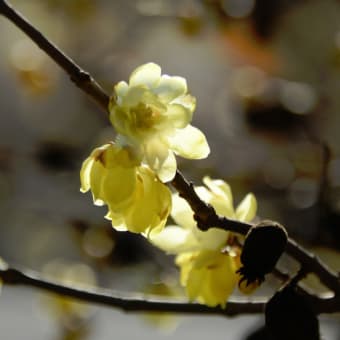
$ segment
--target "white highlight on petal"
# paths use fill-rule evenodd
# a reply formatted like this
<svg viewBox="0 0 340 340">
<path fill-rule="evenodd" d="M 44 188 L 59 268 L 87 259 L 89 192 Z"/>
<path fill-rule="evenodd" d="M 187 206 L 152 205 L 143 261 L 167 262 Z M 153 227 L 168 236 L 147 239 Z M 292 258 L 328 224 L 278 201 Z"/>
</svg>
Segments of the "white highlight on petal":
<svg viewBox="0 0 340 340">
<path fill-rule="evenodd" d="M 129 80 L 129 85 L 132 86 L 140 86 L 140 85 L 149 87 L 150 88 L 157 86 L 157 85 L 160 80 L 161 74 L 161 70 L 160 66 L 154 63 L 149 63 L 142 65 L 135 69 L 132 73 Z"/>
</svg>

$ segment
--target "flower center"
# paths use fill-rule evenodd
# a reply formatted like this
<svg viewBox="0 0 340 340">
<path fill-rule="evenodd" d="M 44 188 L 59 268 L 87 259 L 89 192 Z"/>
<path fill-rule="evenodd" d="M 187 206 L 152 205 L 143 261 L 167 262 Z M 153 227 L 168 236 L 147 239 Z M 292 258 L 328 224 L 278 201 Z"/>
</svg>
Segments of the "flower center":
<svg viewBox="0 0 340 340">
<path fill-rule="evenodd" d="M 138 105 L 130 109 L 131 116 L 133 117 L 133 120 L 135 124 L 136 129 L 141 130 L 147 130 L 151 129 L 159 122 L 161 115 L 159 111 L 155 108 L 151 106 L 144 103 L 139 103 Z"/>
</svg>

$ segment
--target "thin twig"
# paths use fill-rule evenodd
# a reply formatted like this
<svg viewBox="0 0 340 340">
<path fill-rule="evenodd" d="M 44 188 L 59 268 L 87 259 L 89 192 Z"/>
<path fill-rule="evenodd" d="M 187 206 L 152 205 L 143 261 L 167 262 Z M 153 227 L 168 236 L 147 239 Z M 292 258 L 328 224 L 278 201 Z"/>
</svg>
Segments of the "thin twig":
<svg viewBox="0 0 340 340">
<path fill-rule="evenodd" d="M 20 14 L 16 11 L 4 0 L 0 0 L 0 13 L 6 17 L 24 32 L 63 69 L 68 73 L 72 81 L 92 98 L 108 113 L 108 109 L 109 97 L 93 78 L 90 74 L 82 69 L 45 37 Z M 213 227 L 236 232 L 245 235 L 252 225 L 250 224 L 218 216 L 213 208 L 202 201 L 195 192 L 193 185 L 186 180 L 178 170 L 171 183 L 183 198 L 187 200 L 194 212 L 199 228 L 206 230 Z M 321 312 L 330 312 L 339 311 L 340 307 L 340 283 L 338 274 L 330 269 L 314 255 L 305 250 L 293 240 L 289 239 L 286 250 L 287 253 L 299 262 L 306 272 L 314 272 L 324 284 L 335 293 L 334 298 L 325 300 L 318 299 L 319 306 L 318 310 Z M 51 283 L 47 288 L 42 284 L 37 285 L 37 281 L 25 279 L 22 283 L 30 284 L 39 287 L 52 290 L 53 284 Z M 79 290 L 67 290 L 62 293 L 81 298 Z M 93 302 L 96 302 L 95 298 L 91 298 Z"/>
<path fill-rule="evenodd" d="M 78 299 L 82 301 L 119 308 L 127 312 L 131 311 L 136 312 L 150 312 L 154 311 L 161 312 L 168 312 L 188 314 L 215 314 L 225 316 L 233 316 L 241 314 L 255 314 L 263 312 L 266 301 L 258 299 L 253 302 L 245 302 L 229 301 L 225 309 L 218 307 L 210 307 L 196 303 L 190 303 L 179 301 L 173 299 L 169 300 L 150 297 L 140 294 L 114 292 L 111 290 L 95 288 L 82 288 L 69 286 L 46 279 L 36 272 L 11 268 L 0 269 L 0 276 L 4 283 L 15 285 L 18 284 L 30 286 L 38 288 L 54 293 Z"/>
<path fill-rule="evenodd" d="M 92 98 L 106 111 L 108 110 L 109 97 L 92 77 L 89 73 L 80 68 L 70 57 L 65 54 L 56 46 L 51 42 L 24 17 L 18 12 L 5 0 L 0 0 L 0 13 L 12 22 L 26 34 L 66 72 L 74 83 Z"/>
</svg>

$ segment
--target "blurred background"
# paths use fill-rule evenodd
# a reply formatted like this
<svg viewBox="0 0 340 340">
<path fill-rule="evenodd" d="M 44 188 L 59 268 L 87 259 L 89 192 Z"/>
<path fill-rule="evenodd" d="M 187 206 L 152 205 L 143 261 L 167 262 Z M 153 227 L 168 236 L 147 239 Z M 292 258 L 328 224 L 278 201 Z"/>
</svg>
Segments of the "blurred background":
<svg viewBox="0 0 340 340">
<path fill-rule="evenodd" d="M 254 192 L 259 202 L 259 218 L 275 219 L 285 225 L 291 236 L 316 253 L 335 270 L 340 270 L 340 5 L 337 0 L 113 0 L 11 0 L 12 4 L 38 28 L 94 77 L 110 93 L 114 83 L 127 78 L 132 70 L 141 64 L 151 61 L 161 64 L 163 73 L 184 76 L 198 104 L 193 123 L 206 133 L 212 153 L 207 160 L 191 162 L 180 159 L 179 166 L 186 177 L 198 184 L 204 175 L 223 179 L 231 183 L 236 203 L 248 192 Z M 114 138 L 114 132 L 105 115 L 91 100 L 72 84 L 63 71 L 5 18 L 0 18 L 0 214 L 0 255 L 11 264 L 40 271 L 56 279 L 120 290 L 176 296 L 183 294 L 177 283 L 177 272 L 172 259 L 150 246 L 140 236 L 115 232 L 103 218 L 106 208 L 93 207 L 91 195 L 79 193 L 79 168 L 93 148 Z M 80 305 L 27 288 L 5 286 L 0 301 L 0 330 L 3 339 L 50 339 L 57 340 L 134 338 L 163 339 L 205 338 L 242 340 L 263 338 L 253 333 L 263 324 L 263 318 L 245 316 L 235 318 L 126 314 L 114 309 Z M 321 316 L 321 329 L 324 339 L 340 340 L 339 316 Z M 272 294 L 278 283 L 270 277 L 259 294 Z M 324 291 L 315 278 L 308 278 L 305 284 L 319 291 Z"/>
</svg>

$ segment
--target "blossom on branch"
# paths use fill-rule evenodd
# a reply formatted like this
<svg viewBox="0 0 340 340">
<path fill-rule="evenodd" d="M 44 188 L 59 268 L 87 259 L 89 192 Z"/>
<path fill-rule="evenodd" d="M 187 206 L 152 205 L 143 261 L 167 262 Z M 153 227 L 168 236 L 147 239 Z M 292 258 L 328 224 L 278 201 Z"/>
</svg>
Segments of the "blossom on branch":
<svg viewBox="0 0 340 340">
<path fill-rule="evenodd" d="M 106 204 L 108 207 L 108 213 L 106 217 L 111 220 L 114 228 L 118 230 L 128 230 L 132 232 L 149 234 L 151 232 L 159 231 L 164 227 L 171 209 L 171 193 L 167 186 L 160 181 L 152 170 L 147 166 L 142 164 L 131 148 L 126 146 L 124 147 L 113 143 L 109 143 L 93 150 L 91 154 L 83 163 L 80 174 L 81 184 L 81 192 L 86 192 L 91 190 L 93 198 L 95 204 L 100 206 Z"/>
<path fill-rule="evenodd" d="M 177 225 L 168 226 L 160 233 L 150 238 L 152 243 L 170 254 L 176 254 L 176 263 L 180 269 L 180 282 L 186 289 L 187 294 L 190 300 L 196 300 L 209 306 L 220 305 L 224 307 L 229 296 L 235 287 L 240 277 L 236 272 L 240 265 L 239 254 L 228 249 L 233 237 L 232 233 L 215 228 L 204 231 L 199 230 L 193 217 L 193 213 L 188 203 L 177 194 L 173 194 L 173 205 L 171 215 Z M 243 221 L 250 221 L 256 216 L 257 204 L 254 194 L 248 194 L 242 201 L 235 210 L 233 206 L 233 199 L 231 190 L 228 184 L 221 180 L 214 180 L 206 176 L 203 180 L 205 186 L 196 187 L 195 190 L 203 201 L 213 206 L 219 215 Z"/>
<path fill-rule="evenodd" d="M 197 100 L 187 92 L 187 84 L 184 78 L 176 76 L 161 75 L 161 68 L 157 64 L 148 63 L 139 67 L 132 72 L 128 83 L 122 81 L 115 85 L 109 106 L 111 122 L 118 134 L 117 140 L 119 144 L 132 146 L 140 156 L 157 174 L 161 181 L 166 182 L 172 180 L 175 174 L 177 166 L 174 154 L 190 159 L 201 159 L 207 157 L 210 151 L 208 144 L 204 135 L 201 131 L 190 124 Z"/>
</svg>

